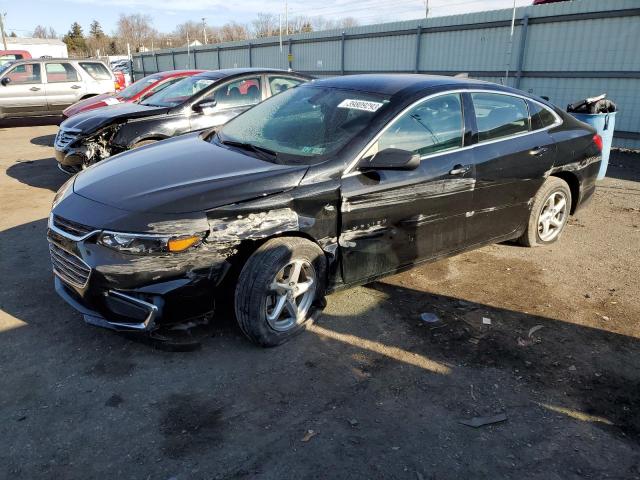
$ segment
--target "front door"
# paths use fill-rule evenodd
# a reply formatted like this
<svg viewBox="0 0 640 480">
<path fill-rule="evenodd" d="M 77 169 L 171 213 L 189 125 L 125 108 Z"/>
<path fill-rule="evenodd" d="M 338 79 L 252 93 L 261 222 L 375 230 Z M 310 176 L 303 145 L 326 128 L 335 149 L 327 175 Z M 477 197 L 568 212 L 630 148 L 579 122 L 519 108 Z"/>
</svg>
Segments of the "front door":
<svg viewBox="0 0 640 480">
<path fill-rule="evenodd" d="M 346 283 L 360 282 L 416 262 L 459 250 L 465 246 L 467 214 L 470 210 L 474 183 L 473 150 L 462 148 L 465 129 L 460 94 L 445 94 L 424 101 L 402 114 L 388 126 L 378 140 L 363 157 L 366 158 L 389 147 L 413 152 L 421 156 L 421 163 L 416 170 L 396 170 L 354 171 L 343 178 L 340 246 L 342 255 L 343 277 Z"/>
<path fill-rule="evenodd" d="M 42 77 L 40 63 L 29 63 L 10 67 L 6 74 L 2 76 L 2 80 L 0 84 L 0 110 L 4 115 L 15 116 L 46 112 L 47 106 L 45 92 L 45 88 Z"/>
<path fill-rule="evenodd" d="M 47 82 L 46 89 L 47 100 L 50 112 L 58 112 L 78 101 L 83 96 L 86 91 L 85 83 L 81 79 L 79 75 L 72 64 L 65 62 L 45 62 L 45 69 Z"/>
<path fill-rule="evenodd" d="M 219 126 L 225 123 L 259 102 L 263 99 L 263 88 L 261 76 L 254 75 L 240 78 L 216 87 L 198 100 L 196 104 L 212 104 L 196 110 L 190 117 L 191 131 L 196 131 Z"/>
</svg>

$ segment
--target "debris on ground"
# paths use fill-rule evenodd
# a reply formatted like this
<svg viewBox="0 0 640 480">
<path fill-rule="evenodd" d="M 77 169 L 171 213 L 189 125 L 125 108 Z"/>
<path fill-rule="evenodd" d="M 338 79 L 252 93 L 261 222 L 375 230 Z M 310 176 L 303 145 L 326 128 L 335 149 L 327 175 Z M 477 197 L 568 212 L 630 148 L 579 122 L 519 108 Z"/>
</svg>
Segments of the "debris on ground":
<svg viewBox="0 0 640 480">
<path fill-rule="evenodd" d="M 492 320 L 491 319 L 487 317 L 483 317 L 482 320 L 483 325 L 490 325 L 492 324 Z"/>
<path fill-rule="evenodd" d="M 538 331 L 544 327 L 543 325 L 536 325 L 530 329 L 528 333 L 528 337 L 531 338 L 534 333 Z"/>
<path fill-rule="evenodd" d="M 359 424 L 358 420 L 354 418 L 349 420 L 349 424 L 353 427 L 357 426 Z"/>
<path fill-rule="evenodd" d="M 440 321 L 440 319 L 436 314 L 429 312 L 425 312 L 420 315 L 421 320 L 427 323 L 436 323 Z"/>
<path fill-rule="evenodd" d="M 305 434 L 301 440 L 302 442 L 306 442 L 310 441 L 313 437 L 317 435 L 317 431 L 316 433 L 314 430 L 308 429 Z"/>
<path fill-rule="evenodd" d="M 575 371 L 577 370 L 575 366 L 576 365 L 572 365 L 567 369 L 570 371 Z"/>
<path fill-rule="evenodd" d="M 503 422 L 507 420 L 507 416 L 505 413 L 501 413 L 491 416 L 475 417 L 468 419 L 458 420 L 461 424 L 475 428 L 478 428 L 482 426 L 499 423 Z"/>
</svg>

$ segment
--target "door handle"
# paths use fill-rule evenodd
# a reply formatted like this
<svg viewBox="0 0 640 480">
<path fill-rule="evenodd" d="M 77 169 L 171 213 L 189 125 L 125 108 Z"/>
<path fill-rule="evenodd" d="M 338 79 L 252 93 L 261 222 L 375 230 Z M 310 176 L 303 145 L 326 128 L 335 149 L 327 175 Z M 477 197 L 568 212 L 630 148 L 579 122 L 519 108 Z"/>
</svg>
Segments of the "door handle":
<svg viewBox="0 0 640 480">
<path fill-rule="evenodd" d="M 82 87 L 78 85 L 74 85 L 69 88 L 74 89 L 79 89 Z"/>
<path fill-rule="evenodd" d="M 30 91 L 37 91 L 42 90 L 38 87 L 32 87 L 31 86 Z"/>
<path fill-rule="evenodd" d="M 459 165 L 455 165 L 453 169 L 448 173 L 451 175 L 461 175 L 466 173 L 471 169 L 471 165 L 465 165 L 457 164 Z"/>
<path fill-rule="evenodd" d="M 529 151 L 529 153 L 534 156 L 540 156 L 546 153 L 549 149 L 546 147 L 537 147 L 533 149 Z"/>
</svg>

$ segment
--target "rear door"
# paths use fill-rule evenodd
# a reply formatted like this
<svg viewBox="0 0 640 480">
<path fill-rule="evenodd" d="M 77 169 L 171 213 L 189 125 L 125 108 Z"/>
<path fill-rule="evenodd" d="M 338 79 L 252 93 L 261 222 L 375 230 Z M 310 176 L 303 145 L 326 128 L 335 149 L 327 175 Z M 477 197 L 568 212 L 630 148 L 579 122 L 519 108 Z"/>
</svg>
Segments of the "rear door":
<svg viewBox="0 0 640 480">
<path fill-rule="evenodd" d="M 387 148 L 395 148 L 414 152 L 422 157 L 418 169 L 406 171 L 397 170 L 355 171 L 343 178 L 342 195 L 340 244 L 343 262 L 343 276 L 346 283 L 360 282 L 422 260 L 453 252 L 464 247 L 466 236 L 466 214 L 470 208 L 474 183 L 473 150 L 464 148 L 465 127 L 460 93 L 452 93 L 430 98 L 413 106 L 389 124 L 378 140 L 363 157 L 363 159 Z"/>
<path fill-rule="evenodd" d="M 476 175 L 476 184 L 473 196 L 473 207 L 468 226 L 468 243 L 472 245 L 491 241 L 511 234 L 523 226 L 528 218 L 530 202 L 546 178 L 546 173 L 553 166 L 556 148 L 547 128 L 532 130 L 527 101 L 523 98 L 517 96 L 492 92 L 473 92 L 468 94 L 474 110 L 478 142 L 474 149 L 474 156 Z"/>
<path fill-rule="evenodd" d="M 254 105 L 262 101 L 265 94 L 262 75 L 250 75 L 221 84 L 197 101 L 198 105 L 204 102 L 212 104 L 194 111 L 190 118 L 192 132 L 222 125 Z"/>
<path fill-rule="evenodd" d="M 0 84 L 0 109 L 4 115 L 14 115 L 18 116 L 22 115 L 42 113 L 46 112 L 47 108 L 47 104 L 40 62 L 34 62 L 32 63 L 20 64 L 9 68 L 7 72 L 0 78 L 9 80 L 5 85 Z"/>
<path fill-rule="evenodd" d="M 54 61 L 45 63 L 46 83 L 46 94 L 49 111 L 53 113 L 61 111 L 79 100 L 86 92 L 86 87 L 79 73 L 70 62 L 64 62 Z"/>
</svg>

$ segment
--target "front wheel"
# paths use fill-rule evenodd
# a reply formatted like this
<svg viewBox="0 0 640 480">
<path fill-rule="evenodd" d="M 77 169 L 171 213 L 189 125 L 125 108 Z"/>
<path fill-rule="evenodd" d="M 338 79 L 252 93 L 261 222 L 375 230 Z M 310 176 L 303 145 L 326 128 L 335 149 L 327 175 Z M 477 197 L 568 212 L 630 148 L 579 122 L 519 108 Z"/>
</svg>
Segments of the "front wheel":
<svg viewBox="0 0 640 480">
<path fill-rule="evenodd" d="M 294 237 L 283 237 L 270 240 L 259 247 L 248 260 L 240 273 L 235 293 L 235 312 L 240 328 L 251 341 L 263 346 L 275 346 L 283 343 L 306 328 L 313 321 L 313 315 L 318 312 L 318 306 L 323 303 L 326 260 L 323 251 L 315 244 L 305 239 Z"/>
<path fill-rule="evenodd" d="M 558 240 L 563 232 L 569 217 L 572 202 L 571 191 L 568 184 L 563 180 L 557 177 L 549 177 L 543 184 L 534 198 L 526 231 L 518 240 L 524 246 L 532 247 L 550 244 Z"/>
</svg>

